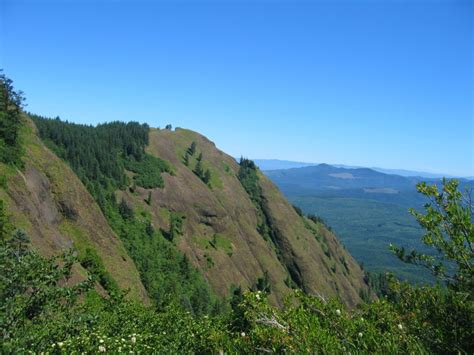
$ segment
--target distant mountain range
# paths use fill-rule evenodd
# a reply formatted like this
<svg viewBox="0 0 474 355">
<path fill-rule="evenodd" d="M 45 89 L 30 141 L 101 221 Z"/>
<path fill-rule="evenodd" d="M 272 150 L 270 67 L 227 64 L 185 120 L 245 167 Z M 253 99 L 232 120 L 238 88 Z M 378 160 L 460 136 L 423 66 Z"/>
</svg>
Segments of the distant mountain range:
<svg viewBox="0 0 474 355">
<path fill-rule="evenodd" d="M 263 171 L 277 185 L 291 202 L 302 209 L 306 213 L 315 214 L 321 217 L 332 227 L 354 257 L 365 265 L 369 271 L 391 271 L 403 278 L 418 282 L 432 281 L 428 274 L 417 268 L 401 263 L 389 250 L 389 243 L 401 246 L 423 250 L 423 246 L 420 240 L 423 232 L 414 219 L 408 212 L 409 207 L 422 210 L 426 199 L 416 191 L 416 184 L 421 181 L 440 184 L 439 177 L 423 177 L 417 172 L 417 176 L 404 176 L 379 172 L 374 169 L 336 166 L 325 164 L 305 166 L 304 167 Z M 464 187 L 474 188 L 474 181 L 460 178 L 460 189 L 464 191 Z M 261 167 L 276 166 L 280 161 L 271 161 L 267 165 L 265 160 L 255 160 Z M 282 162 L 281 166 L 290 166 L 292 162 Z"/>
<path fill-rule="evenodd" d="M 254 159 L 254 161 L 260 169 L 264 171 L 269 170 L 276 170 L 296 168 L 320 165 L 317 163 L 299 162 L 295 161 L 272 159 Z M 375 171 L 387 174 L 392 174 L 407 177 L 439 178 L 445 177 L 450 178 L 456 177 L 449 174 L 433 173 L 403 169 L 388 169 L 376 167 L 368 167 Z M 364 168 L 364 167 L 339 164 L 329 164 L 335 167 L 342 168 L 351 169 Z M 474 175 L 469 177 L 461 177 L 465 179 L 474 180 Z"/>
</svg>

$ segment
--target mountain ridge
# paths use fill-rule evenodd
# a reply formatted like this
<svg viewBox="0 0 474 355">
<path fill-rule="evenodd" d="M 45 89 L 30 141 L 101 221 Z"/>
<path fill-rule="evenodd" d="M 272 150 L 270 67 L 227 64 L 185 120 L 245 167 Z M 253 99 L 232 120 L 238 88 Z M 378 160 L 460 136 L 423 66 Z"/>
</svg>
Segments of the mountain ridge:
<svg viewBox="0 0 474 355">
<path fill-rule="evenodd" d="M 282 170 L 305 167 L 316 166 L 324 164 L 339 168 L 354 169 L 367 168 L 382 173 L 392 175 L 397 175 L 405 177 L 417 177 L 422 178 L 437 179 L 445 177 L 448 178 L 457 178 L 469 180 L 473 180 L 474 176 L 458 176 L 450 174 L 434 173 L 405 169 L 384 168 L 376 167 L 372 167 L 356 166 L 341 164 L 318 163 L 300 162 L 288 160 L 272 159 L 254 159 L 255 163 L 264 171 L 271 170 Z"/>
<path fill-rule="evenodd" d="M 50 188 L 41 192 L 42 199 L 50 200 L 51 207 L 67 225 L 57 237 L 60 247 L 40 251 L 50 256 L 70 247 L 80 247 L 79 260 L 96 260 L 91 264 L 101 270 L 96 287 L 104 294 L 108 293 L 115 282 L 121 290 L 131 287 L 130 297 L 146 302 L 158 299 L 165 303 L 166 291 L 159 291 L 161 282 L 172 288 L 174 275 L 164 273 L 158 280 L 147 271 L 154 256 L 147 251 L 153 242 L 168 248 L 174 259 L 184 257 L 179 263 L 192 275 L 188 261 L 206 281 L 210 288 L 221 298 L 230 297 L 233 288 L 269 287 L 271 303 L 282 305 L 285 297 L 295 286 L 308 293 L 339 298 L 351 307 L 361 302 L 361 295 L 370 295 L 364 273 L 358 264 L 325 226 L 297 213 L 281 194 L 277 187 L 256 168 L 245 169 L 232 158 L 216 148 L 215 144 L 201 134 L 185 129 L 149 129 L 144 154 L 136 146 L 127 143 L 129 152 L 150 162 L 144 165 L 130 155 L 122 157 L 126 175 L 115 180 L 124 186 L 119 188 L 104 180 L 107 187 L 102 193 L 99 185 L 92 185 L 86 176 L 100 176 L 100 171 L 87 173 L 86 157 L 101 153 L 85 141 L 84 149 L 93 149 L 84 156 L 85 151 L 68 152 L 69 147 L 76 149 L 82 147 L 81 139 L 94 132 L 96 128 L 83 126 L 34 116 L 35 124 L 25 117 L 27 130 L 25 137 L 27 152 L 34 160 L 26 159 L 26 165 L 39 164 L 48 181 L 47 186 L 62 186 L 74 196 L 88 196 L 87 211 L 71 201 L 61 202 L 62 192 Z M 37 212 L 46 222 L 41 224 L 42 234 L 33 228 L 34 218 L 23 206 L 38 198 L 31 190 L 22 190 L 23 198 L 11 209 L 15 222 L 32 236 L 34 248 L 39 244 L 35 240 L 50 241 L 53 221 L 47 219 L 45 208 Z M 20 178 L 20 170 L 11 174 L 1 195 L 7 199 L 7 205 L 13 206 L 10 196 L 19 193 L 12 181 Z M 188 296 L 206 295 L 205 286 L 198 283 Z M 120 252 L 107 257 L 106 249 L 115 244 L 120 246 Z M 131 131 L 139 138 L 146 127 L 130 126 Z M 107 230 L 112 241 L 100 241 L 103 228 Z M 81 216 L 95 214 L 105 217 L 83 221 Z M 81 173 L 85 187 L 67 164 Z M 126 267 L 113 265 L 114 260 L 122 260 L 128 263 Z M 167 267 L 163 262 L 154 265 L 156 272 Z M 160 164 L 161 173 L 153 173 L 153 164 Z M 63 170 L 74 176 L 66 178 L 70 184 L 64 182 Z M 120 123 L 111 123 L 111 129 L 122 129 Z M 91 266 L 89 261 L 77 265 L 79 276 L 82 265 Z M 101 135 L 108 129 L 109 125 L 100 125 Z M 130 272 L 134 275 L 134 282 L 126 282 Z M 77 238 L 70 241 L 68 233 L 74 233 Z M 94 193 L 95 200 L 86 192 L 87 188 Z M 58 158 L 54 152 L 62 153 L 63 159 Z M 139 233 L 139 240 L 129 233 Z M 39 140 L 37 133 L 43 135 L 43 141 Z M 87 233 L 76 231 L 86 228 Z M 2 165 L 0 172 L 8 169 Z M 100 158 L 96 163 L 100 170 Z"/>
</svg>

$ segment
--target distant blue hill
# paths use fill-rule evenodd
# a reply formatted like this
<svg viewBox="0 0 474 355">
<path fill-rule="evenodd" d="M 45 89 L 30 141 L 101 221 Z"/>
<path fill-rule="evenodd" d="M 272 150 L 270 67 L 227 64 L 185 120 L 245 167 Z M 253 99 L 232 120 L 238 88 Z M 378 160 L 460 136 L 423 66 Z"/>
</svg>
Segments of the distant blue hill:
<svg viewBox="0 0 474 355">
<path fill-rule="evenodd" d="M 318 163 L 301 162 L 275 159 L 254 159 L 254 161 L 260 169 L 264 171 L 269 170 L 276 170 L 297 168 L 320 165 Z M 372 170 L 383 173 L 397 175 L 407 177 L 418 177 L 434 179 L 443 177 L 450 178 L 454 178 L 455 176 L 449 174 L 435 173 L 402 169 L 391 169 L 375 167 L 370 167 Z M 329 164 L 335 167 L 351 169 L 362 168 L 366 168 L 359 166 L 353 166 L 341 164 Z M 474 180 L 474 177 L 461 177 L 470 180 Z"/>
</svg>

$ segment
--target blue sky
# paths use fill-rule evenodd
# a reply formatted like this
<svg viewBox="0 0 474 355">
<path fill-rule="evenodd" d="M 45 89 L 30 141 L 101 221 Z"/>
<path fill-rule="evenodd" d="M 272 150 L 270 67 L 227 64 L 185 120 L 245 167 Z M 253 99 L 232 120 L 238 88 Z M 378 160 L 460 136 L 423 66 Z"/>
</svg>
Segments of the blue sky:
<svg viewBox="0 0 474 355">
<path fill-rule="evenodd" d="M 196 130 L 206 135 L 227 153 L 237 156 L 410 169 L 474 176 L 473 57 L 473 1 L 405 1 L 399 0 L 377 1 L 145 1 L 41 1 L 1 0 L 0 5 L 0 66 L 26 94 L 29 111 L 48 116 L 56 116 L 76 122 L 93 124 L 113 120 L 136 120 L 163 127 L 167 123 Z"/>
</svg>

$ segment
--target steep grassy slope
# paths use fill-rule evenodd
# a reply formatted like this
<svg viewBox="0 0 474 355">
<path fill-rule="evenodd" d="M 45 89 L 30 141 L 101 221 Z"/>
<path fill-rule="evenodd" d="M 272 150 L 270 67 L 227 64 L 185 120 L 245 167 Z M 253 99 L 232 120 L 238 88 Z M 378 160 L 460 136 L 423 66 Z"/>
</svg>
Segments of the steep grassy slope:
<svg viewBox="0 0 474 355">
<path fill-rule="evenodd" d="M 31 239 L 33 246 L 45 255 L 56 255 L 62 251 L 72 247 L 78 251 L 80 259 L 84 260 L 83 265 L 87 265 L 86 258 L 96 260 L 104 266 L 107 274 L 101 277 L 112 277 L 112 284 L 117 284 L 120 289 L 130 289 L 129 297 L 148 302 L 148 297 L 139 277 L 138 271 L 120 241 L 110 228 L 95 201 L 72 170 L 43 144 L 36 134 L 34 124 L 24 117 L 26 125 L 21 129 L 25 152 L 23 159 L 25 166 L 22 171 L 0 163 L 0 176 L 4 177 L 4 182 L 0 188 L 0 198 L 4 200 L 16 226 L 25 230 Z M 83 266 L 77 264 L 75 268 L 74 280 L 80 280 L 84 274 Z"/>
<path fill-rule="evenodd" d="M 34 117 L 50 146 L 78 172 L 105 212 L 106 220 L 70 169 L 66 167 L 30 133 L 27 148 L 34 160 L 27 162 L 27 169 L 34 162 L 36 170 L 43 171 L 49 181 L 44 183 L 36 181 L 32 186 L 51 185 L 51 202 L 37 208 L 46 216 L 37 234 L 57 225 L 62 237 L 47 237 L 48 243 L 52 240 L 64 241 L 64 235 L 71 234 L 75 239 L 66 244 L 75 246 L 85 252 L 89 240 L 83 235 L 91 235 L 94 242 L 104 233 L 110 235 L 110 244 L 122 246 L 109 227 L 117 233 L 137 266 L 143 283 L 152 299 L 160 304 L 166 304 L 167 295 L 183 296 L 182 304 L 192 304 L 192 309 L 199 313 L 213 305 L 212 297 L 187 266 L 187 260 L 197 267 L 215 292 L 221 296 L 228 296 L 233 286 L 240 286 L 245 289 L 271 286 L 271 300 L 276 304 L 282 304 L 283 298 L 294 286 L 311 293 L 326 296 L 339 296 L 346 304 L 353 305 L 360 301 L 360 295 L 369 293 L 363 273 L 358 265 L 325 227 L 297 214 L 275 186 L 250 163 L 246 170 L 231 157 L 218 150 L 208 139 L 192 131 L 180 129 L 174 131 L 151 129 L 148 139 L 140 138 L 141 144 L 148 143 L 146 156 L 133 142 L 122 150 L 122 143 L 115 141 L 117 151 L 104 161 L 93 159 L 94 153 L 100 159 L 104 146 L 92 146 L 91 136 L 103 133 L 103 140 L 116 139 L 103 130 L 120 130 L 120 124 L 104 125 L 96 129 Z M 90 246 L 103 261 L 106 268 L 123 288 L 120 277 L 128 275 L 129 267 L 116 267 L 114 257 L 106 258 L 109 241 Z M 106 177 L 108 163 L 116 155 L 121 162 L 117 165 L 115 181 Z M 146 167 L 155 163 L 165 164 L 167 168 L 154 172 Z M 63 197 L 71 190 L 78 199 L 87 198 L 75 205 L 72 198 Z M 173 249 L 173 244 L 189 258 L 183 261 Z M 20 188 L 14 189 L 9 184 L 10 196 L 21 196 Z M 25 196 L 48 195 L 43 192 L 30 189 Z M 83 213 L 79 213 L 80 206 L 95 206 Z M 132 126 L 140 137 L 144 127 Z M 194 286 L 187 290 L 186 277 Z M 139 160 L 125 154 L 137 154 Z M 18 209 L 26 202 L 17 201 Z M 136 279 L 136 269 L 132 268 L 132 273 Z M 90 168 L 88 162 L 94 163 L 95 168 Z M 84 216 L 90 219 L 77 221 Z M 187 271 L 180 274 L 180 267 Z M 94 221 L 95 214 L 101 217 Z"/>
<path fill-rule="evenodd" d="M 264 238 L 259 232 L 259 216 L 255 205 L 237 177 L 239 166 L 233 158 L 220 151 L 206 138 L 192 131 L 178 128 L 174 131 L 166 130 L 151 130 L 148 153 L 169 161 L 175 168 L 174 175 L 164 174 L 164 188 L 146 189 L 138 187 L 133 191 L 120 191 L 119 195 L 136 209 L 144 209 L 150 213 L 153 227 L 165 231 L 170 231 L 170 222 L 173 216 L 181 216 L 183 223 L 182 230 L 174 240 L 178 246 L 202 272 L 215 291 L 222 296 L 228 295 L 231 285 L 240 285 L 245 288 L 254 286 L 267 272 L 272 288 L 271 298 L 277 303 L 281 303 L 283 297 L 294 284 L 309 292 L 329 296 L 339 295 L 346 303 L 353 305 L 360 300 L 359 293 L 367 291 L 362 271 L 333 235 L 322 226 L 298 215 L 273 184 L 258 171 L 265 222 L 272 231 L 272 238 Z M 200 153 L 202 169 L 210 171 L 210 181 L 207 185 L 194 172 Z M 196 142 L 196 153 L 187 156 L 188 166 L 184 162 L 184 157 L 192 142 Z"/>
</svg>

